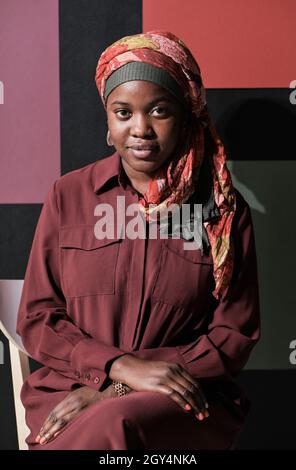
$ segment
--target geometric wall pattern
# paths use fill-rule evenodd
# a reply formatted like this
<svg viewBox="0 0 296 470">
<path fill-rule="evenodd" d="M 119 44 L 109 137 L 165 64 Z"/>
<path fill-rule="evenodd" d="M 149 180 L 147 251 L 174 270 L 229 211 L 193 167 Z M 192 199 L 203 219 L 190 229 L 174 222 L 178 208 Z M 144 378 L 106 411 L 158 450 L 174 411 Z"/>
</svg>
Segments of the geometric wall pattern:
<svg viewBox="0 0 296 470">
<path fill-rule="evenodd" d="M 295 367 L 290 360 L 290 342 L 296 338 L 294 287 L 296 256 L 294 246 L 296 225 L 294 204 L 296 199 L 295 176 L 296 172 L 295 145 L 296 104 L 291 83 L 296 80 L 294 53 L 295 35 L 293 23 L 296 13 L 296 3 L 290 0 L 279 1 L 191 0 L 124 0 L 88 0 L 87 4 L 79 0 L 11 1 L 1 2 L 0 21 L 0 221 L 0 279 L 23 279 L 35 229 L 45 196 L 53 182 L 59 176 L 110 154 L 106 141 L 107 124 L 105 114 L 94 81 L 96 63 L 101 52 L 111 43 L 123 36 L 153 29 L 167 29 L 180 36 L 193 52 L 200 65 L 210 111 L 219 134 L 225 145 L 234 184 L 250 205 L 254 224 L 258 262 L 262 319 L 262 337 L 240 379 L 255 404 L 241 442 L 241 448 L 261 448 L 253 433 L 259 429 L 266 448 L 286 448 L 292 445 L 292 422 L 281 435 L 271 434 L 266 421 L 275 402 L 283 401 L 295 409 L 291 389 L 295 376 Z M 0 366 L 0 382 L 8 401 L 0 399 L 0 418 L 8 423 L 7 432 L 0 444 L 3 449 L 16 448 L 13 405 L 10 399 L 11 392 L 9 356 L 6 343 L 0 335 L 5 347 L 5 364 Z M 260 391 L 259 384 L 273 387 L 268 399 Z M 281 388 L 288 390 L 287 399 Z"/>
</svg>

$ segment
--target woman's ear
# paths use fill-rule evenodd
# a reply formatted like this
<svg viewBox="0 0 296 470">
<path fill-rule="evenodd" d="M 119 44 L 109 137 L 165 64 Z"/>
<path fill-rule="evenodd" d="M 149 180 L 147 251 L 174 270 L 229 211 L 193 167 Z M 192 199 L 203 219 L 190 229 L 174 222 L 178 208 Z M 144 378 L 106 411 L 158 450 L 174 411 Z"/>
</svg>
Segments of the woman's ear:
<svg viewBox="0 0 296 470">
<path fill-rule="evenodd" d="M 106 141 L 108 146 L 113 146 L 113 143 L 111 138 L 109 129 L 108 129 L 106 137 Z"/>
</svg>

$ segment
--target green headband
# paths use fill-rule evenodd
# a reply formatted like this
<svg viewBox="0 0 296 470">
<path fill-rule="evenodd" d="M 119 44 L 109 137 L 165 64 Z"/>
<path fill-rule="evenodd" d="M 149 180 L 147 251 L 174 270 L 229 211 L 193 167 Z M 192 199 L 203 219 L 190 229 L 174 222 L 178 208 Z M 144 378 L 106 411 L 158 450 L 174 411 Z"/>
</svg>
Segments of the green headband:
<svg viewBox="0 0 296 470">
<path fill-rule="evenodd" d="M 106 104 L 107 97 L 113 89 L 123 83 L 134 80 L 145 80 L 153 82 L 163 87 L 175 96 L 183 105 L 187 105 L 182 89 L 173 77 L 165 70 L 147 63 L 138 61 L 133 61 L 122 66 L 113 72 L 106 81 L 104 93 L 104 99 Z"/>
</svg>

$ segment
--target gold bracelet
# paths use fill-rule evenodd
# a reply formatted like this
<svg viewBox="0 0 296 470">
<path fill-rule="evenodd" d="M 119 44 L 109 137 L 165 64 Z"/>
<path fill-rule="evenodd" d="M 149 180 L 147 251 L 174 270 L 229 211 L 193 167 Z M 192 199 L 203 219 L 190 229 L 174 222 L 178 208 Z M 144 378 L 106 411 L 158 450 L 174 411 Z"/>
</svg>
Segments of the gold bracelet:
<svg viewBox="0 0 296 470">
<path fill-rule="evenodd" d="M 117 393 L 119 397 L 123 396 L 127 394 L 127 391 L 123 384 L 121 382 L 115 381 L 113 379 L 112 384 L 113 387 Z"/>
</svg>

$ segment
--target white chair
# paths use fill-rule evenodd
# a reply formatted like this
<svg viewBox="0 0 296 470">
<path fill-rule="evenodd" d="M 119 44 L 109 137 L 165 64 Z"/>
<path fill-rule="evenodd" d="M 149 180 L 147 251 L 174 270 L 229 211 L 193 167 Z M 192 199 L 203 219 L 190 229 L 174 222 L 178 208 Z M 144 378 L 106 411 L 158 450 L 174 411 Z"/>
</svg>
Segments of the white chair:
<svg viewBox="0 0 296 470">
<path fill-rule="evenodd" d="M 25 421 L 25 411 L 20 398 L 21 387 L 30 373 L 29 364 L 29 356 L 24 347 L 21 338 L 16 332 L 17 315 L 23 284 L 23 280 L 0 280 L 0 328 L 9 342 L 12 378 L 17 430 L 19 450 L 29 450 L 25 440 L 26 436 L 30 433 Z"/>
</svg>

